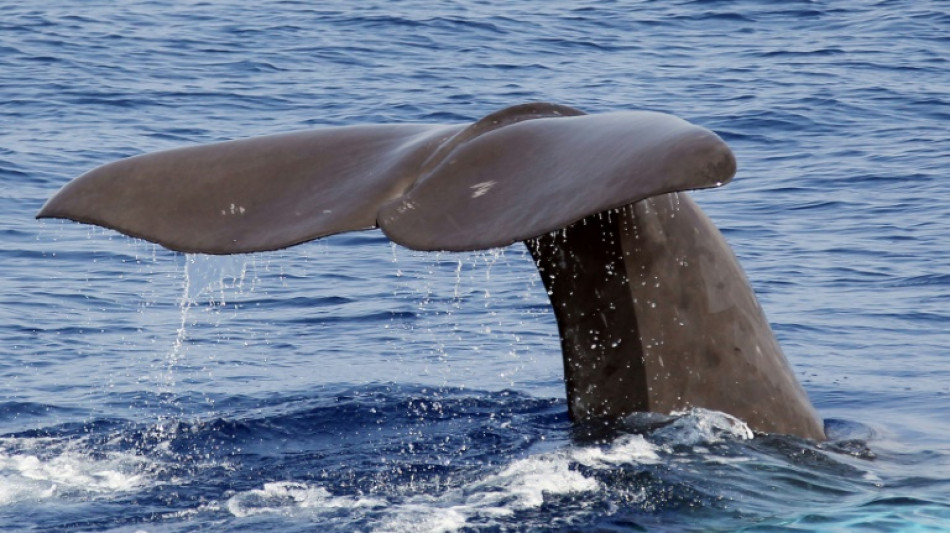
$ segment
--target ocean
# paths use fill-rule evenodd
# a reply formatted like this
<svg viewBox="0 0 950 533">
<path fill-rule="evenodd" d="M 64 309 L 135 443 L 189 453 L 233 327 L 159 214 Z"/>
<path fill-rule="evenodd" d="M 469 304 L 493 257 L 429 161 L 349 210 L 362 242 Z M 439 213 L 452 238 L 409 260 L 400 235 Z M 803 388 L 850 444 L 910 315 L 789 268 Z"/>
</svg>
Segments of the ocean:
<svg viewBox="0 0 950 533">
<path fill-rule="evenodd" d="M 117 532 L 268 531 L 492 532 L 517 531 L 950 531 L 950 9 L 941 1 L 787 1 L 747 0 L 472 2 L 237 0 L 86 2 L 0 2 L 0 354 L 0 531 L 106 531 Z M 830 441 L 820 444 L 788 436 L 756 434 L 722 413 L 695 409 L 652 431 L 575 427 L 568 420 L 557 329 L 544 288 L 524 246 L 470 253 L 420 253 L 391 244 L 379 231 L 347 233 L 275 252 L 219 257 L 180 254 L 100 228 L 33 218 L 45 201 L 70 179 L 111 160 L 168 148 L 312 128 L 357 124 L 470 122 L 510 105 L 536 100 L 570 105 L 591 113 L 644 109 L 674 114 L 718 133 L 736 153 L 740 169 L 732 184 L 693 195 L 733 246 L 800 381 L 823 419 Z"/>
</svg>

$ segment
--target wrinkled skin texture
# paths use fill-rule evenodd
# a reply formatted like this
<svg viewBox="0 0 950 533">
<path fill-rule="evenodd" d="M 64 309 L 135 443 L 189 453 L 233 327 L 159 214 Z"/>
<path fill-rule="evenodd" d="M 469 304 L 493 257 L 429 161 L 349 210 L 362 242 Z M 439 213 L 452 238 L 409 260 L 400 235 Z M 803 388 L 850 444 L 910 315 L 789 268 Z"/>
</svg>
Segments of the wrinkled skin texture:
<svg viewBox="0 0 950 533">
<path fill-rule="evenodd" d="M 580 421 L 602 418 L 619 418 L 638 410 L 666 413 L 699 407 L 726 412 L 744 420 L 751 428 L 763 432 L 792 434 L 818 440 L 825 438 L 822 425 L 781 350 L 734 254 L 713 224 L 684 192 L 648 198 L 604 216 L 593 216 L 564 230 L 528 242 L 554 307 L 560 329 L 569 407 L 572 419 Z"/>
</svg>

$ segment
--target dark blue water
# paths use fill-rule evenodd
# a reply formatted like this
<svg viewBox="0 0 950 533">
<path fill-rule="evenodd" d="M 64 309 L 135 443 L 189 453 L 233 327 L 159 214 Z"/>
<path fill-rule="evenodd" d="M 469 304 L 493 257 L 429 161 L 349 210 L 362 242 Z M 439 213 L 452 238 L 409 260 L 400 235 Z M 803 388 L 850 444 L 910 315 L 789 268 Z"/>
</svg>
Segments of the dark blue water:
<svg viewBox="0 0 950 533">
<path fill-rule="evenodd" d="M 152 1 L 78 2 L 0 3 L 0 300 L 0 529 L 7 531 L 464 531 L 793 530 L 940 531 L 950 529 L 950 9 L 941 1 L 443 2 Z M 421 254 L 394 247 L 378 232 L 341 235 L 281 252 L 226 258 L 186 257 L 100 229 L 32 219 L 41 203 L 69 179 L 112 159 L 170 147 L 329 125 L 390 122 L 463 123 L 512 104 L 536 99 L 567 104 L 592 112 L 645 108 L 673 113 L 718 132 L 735 150 L 741 166 L 734 184 L 695 196 L 736 248 L 789 359 L 827 425 L 832 442 L 820 445 L 782 436 L 751 436 L 742 424 L 712 412 L 691 412 L 662 427 L 575 428 L 567 421 L 555 324 L 533 266 L 521 247 L 473 254 Z"/>
</svg>

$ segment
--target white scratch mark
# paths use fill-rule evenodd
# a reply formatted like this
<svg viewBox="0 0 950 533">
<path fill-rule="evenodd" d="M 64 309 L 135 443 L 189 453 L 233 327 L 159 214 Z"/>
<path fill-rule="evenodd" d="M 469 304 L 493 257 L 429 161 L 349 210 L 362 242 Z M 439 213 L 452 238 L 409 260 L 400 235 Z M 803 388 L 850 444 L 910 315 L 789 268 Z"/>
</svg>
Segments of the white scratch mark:
<svg viewBox="0 0 950 533">
<path fill-rule="evenodd" d="M 477 198 L 485 194 L 491 190 L 497 182 L 493 180 L 491 181 L 482 182 L 471 186 L 473 190 L 472 199 Z"/>
</svg>

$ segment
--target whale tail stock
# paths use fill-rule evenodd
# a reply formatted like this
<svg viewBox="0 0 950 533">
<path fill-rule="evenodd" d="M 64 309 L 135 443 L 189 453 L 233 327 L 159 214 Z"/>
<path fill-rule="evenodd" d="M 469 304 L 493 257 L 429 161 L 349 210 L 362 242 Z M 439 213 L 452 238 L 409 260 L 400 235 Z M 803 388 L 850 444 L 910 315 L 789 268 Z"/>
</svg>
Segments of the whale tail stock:
<svg viewBox="0 0 950 533">
<path fill-rule="evenodd" d="M 574 421 L 622 417 L 630 413 L 646 411 L 666 413 L 699 407 L 726 412 L 740 418 L 756 431 L 789 434 L 820 440 L 825 439 L 822 424 L 781 350 L 735 256 L 718 230 L 684 192 L 651 197 L 602 216 L 593 216 L 568 228 L 527 242 L 551 300 L 560 331 L 569 410 Z"/>
<path fill-rule="evenodd" d="M 37 218 L 63 218 L 103 226 L 183 252 L 222 254 L 275 250 L 341 232 L 380 227 L 391 240 L 413 249 L 464 251 L 527 243 L 551 298 L 560 333 L 570 414 L 573 420 L 621 417 L 637 411 L 667 412 L 693 407 L 721 410 L 745 420 L 755 430 L 824 439 L 821 423 L 780 349 L 733 253 L 715 227 L 683 191 L 719 186 L 732 179 L 736 163 L 730 150 L 715 134 L 670 115 L 650 112 L 622 112 L 589 116 L 566 106 L 538 103 L 509 107 L 469 125 L 382 125 L 330 128 L 176 149 L 128 158 L 99 167 L 68 183 L 39 211 Z"/>
</svg>

